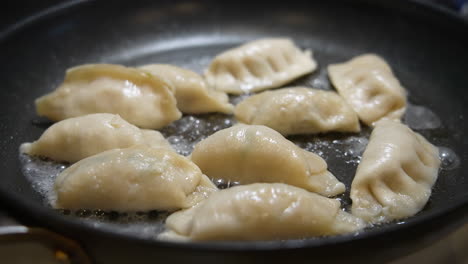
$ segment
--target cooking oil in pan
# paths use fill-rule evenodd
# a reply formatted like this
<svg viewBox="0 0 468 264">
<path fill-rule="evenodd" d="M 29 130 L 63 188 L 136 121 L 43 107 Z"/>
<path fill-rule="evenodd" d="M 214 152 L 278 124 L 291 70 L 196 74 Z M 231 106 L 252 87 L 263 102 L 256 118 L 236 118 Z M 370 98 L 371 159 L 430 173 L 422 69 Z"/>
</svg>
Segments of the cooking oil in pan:
<svg viewBox="0 0 468 264">
<path fill-rule="evenodd" d="M 347 186 L 347 192 L 337 197 L 342 203 L 344 210 L 348 210 L 351 203 L 349 196 L 349 189 L 357 167 L 367 144 L 372 129 L 363 125 L 361 133 L 352 134 L 330 133 L 319 135 L 300 135 L 287 137 L 300 147 L 317 154 L 326 160 L 330 171 Z M 155 238 L 164 228 L 164 221 L 170 213 L 156 211 L 127 213 L 107 212 L 99 210 L 88 210 L 84 209 L 75 211 L 65 210 L 58 210 L 63 214 L 82 219 L 85 224 L 101 229 L 106 229 L 116 232 L 146 238 Z M 231 126 L 236 123 L 234 117 L 218 114 L 211 114 L 207 115 L 188 115 L 162 129 L 161 132 L 180 155 L 189 156 L 195 144 L 217 131 Z M 50 206 L 57 199 L 53 188 L 55 177 L 69 165 L 27 156 L 23 154 L 19 154 L 24 174 L 31 183 L 33 188 L 44 197 L 45 203 Z M 412 128 L 419 132 L 424 131 L 430 142 L 437 139 L 437 135 L 431 136 L 431 130 L 440 128 L 441 124 L 440 120 L 430 109 L 420 106 L 409 105 L 404 121 Z M 460 159 L 453 150 L 447 147 L 440 147 L 441 169 L 441 176 L 446 171 L 456 169 L 460 164 Z M 240 183 L 212 179 L 219 188 L 229 188 Z M 236 104 L 248 96 L 244 95 L 231 97 L 231 102 Z"/>
<path fill-rule="evenodd" d="M 220 130 L 231 126 L 236 122 L 233 117 L 219 114 L 210 114 L 208 115 L 202 115 L 196 116 L 190 115 L 184 116 L 180 119 L 167 126 L 160 131 L 171 144 L 178 153 L 187 157 L 192 152 L 194 145 L 208 136 Z"/>
<path fill-rule="evenodd" d="M 35 157 L 31 157 L 25 154 L 20 154 L 20 160 L 22 164 L 22 170 L 27 179 L 32 183 L 32 187 L 44 198 L 47 205 L 51 205 L 55 203 L 56 199 L 56 194 L 54 190 L 54 182 L 57 175 L 67 167 L 67 165 L 48 160 L 43 160 Z"/>
<path fill-rule="evenodd" d="M 433 112 L 428 108 L 424 106 L 415 105 L 410 103 L 408 103 L 406 112 L 405 117 L 405 123 L 410 127 L 415 130 L 430 129 L 435 129 L 441 127 L 441 121 L 439 117 Z"/>
</svg>

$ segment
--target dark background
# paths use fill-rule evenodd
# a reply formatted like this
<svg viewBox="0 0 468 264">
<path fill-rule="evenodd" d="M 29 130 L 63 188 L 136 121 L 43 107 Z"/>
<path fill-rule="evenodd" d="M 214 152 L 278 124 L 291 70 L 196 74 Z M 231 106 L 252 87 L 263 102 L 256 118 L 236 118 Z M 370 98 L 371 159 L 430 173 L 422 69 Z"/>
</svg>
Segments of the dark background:
<svg viewBox="0 0 468 264">
<path fill-rule="evenodd" d="M 6 0 L 2 2 L 2 6 L 0 10 L 0 33 L 2 32 L 10 26 L 36 13 L 44 10 L 51 6 L 58 4 L 62 4 L 67 2 L 70 0 Z M 427 2 L 441 6 L 449 9 L 456 10 L 460 10 L 464 2 L 467 7 L 468 5 L 468 0 L 418 0 L 421 2 Z M 464 15 L 468 17 L 468 12 Z M 464 8 L 468 10 L 468 7 Z"/>
<path fill-rule="evenodd" d="M 67 2 L 69 0 L 5 0 L 7 1 L 2 1 L 2 5 L 0 9 L 0 32 L 2 32 L 7 28 L 13 24 L 41 10 L 43 10 L 53 5 Z"/>
</svg>

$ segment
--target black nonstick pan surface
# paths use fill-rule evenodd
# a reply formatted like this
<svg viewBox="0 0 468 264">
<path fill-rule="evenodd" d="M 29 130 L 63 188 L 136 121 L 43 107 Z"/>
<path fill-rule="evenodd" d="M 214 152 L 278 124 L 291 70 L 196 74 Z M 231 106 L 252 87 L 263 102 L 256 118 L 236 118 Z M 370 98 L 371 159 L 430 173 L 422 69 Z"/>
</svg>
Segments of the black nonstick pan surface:
<svg viewBox="0 0 468 264">
<path fill-rule="evenodd" d="M 219 263 L 267 261 L 313 262 L 318 261 L 360 263 L 382 263 L 427 245 L 462 222 L 468 212 L 468 182 L 467 171 L 468 151 L 467 128 L 468 110 L 466 106 L 468 94 L 468 23 L 450 13 L 410 1 L 284 1 L 277 2 L 234 1 L 71 1 L 47 10 L 17 24 L 0 34 L 0 172 L 0 203 L 25 224 L 48 228 L 78 241 L 97 263 L 138 263 L 202 261 Z M 312 50 L 319 66 L 317 71 L 294 82 L 293 85 L 304 85 L 321 89 L 333 89 L 327 79 L 326 66 L 330 63 L 341 62 L 359 54 L 373 52 L 387 59 L 403 86 L 408 90 L 411 105 L 405 120 L 413 128 L 448 153 L 429 202 L 424 210 L 412 218 L 372 228 L 358 234 L 290 241 L 203 243 L 180 244 L 164 242 L 111 228 L 104 228 L 72 213 L 65 215 L 50 208 L 23 172 L 18 150 L 20 143 L 36 140 L 50 123 L 35 116 L 34 99 L 52 90 L 62 81 L 66 68 L 85 63 L 115 63 L 133 66 L 149 63 L 169 63 L 188 68 L 201 73 L 215 55 L 226 49 L 258 37 L 291 37 L 302 48 Z M 326 136 L 298 136 L 289 138 L 302 147 L 321 152 L 333 173 L 349 187 L 357 165 L 356 157 L 349 153 L 346 135 L 335 134 Z M 178 126 L 171 126 L 163 130 L 166 136 L 176 135 L 183 139 L 185 134 L 177 130 Z M 190 121 L 210 122 L 211 116 L 185 116 Z M 370 132 L 365 129 L 358 137 L 365 138 Z M 192 141 L 200 140 L 203 136 L 196 137 L 189 133 Z M 342 199 L 345 206 L 349 201 L 345 194 Z M 198 128 L 188 127 L 193 132 Z"/>
</svg>

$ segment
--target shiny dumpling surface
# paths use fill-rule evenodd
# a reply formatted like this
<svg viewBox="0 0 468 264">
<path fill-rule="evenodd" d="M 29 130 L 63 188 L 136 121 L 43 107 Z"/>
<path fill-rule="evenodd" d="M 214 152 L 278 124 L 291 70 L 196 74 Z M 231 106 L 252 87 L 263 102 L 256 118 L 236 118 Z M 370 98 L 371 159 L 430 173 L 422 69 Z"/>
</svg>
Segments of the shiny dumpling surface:
<svg viewBox="0 0 468 264">
<path fill-rule="evenodd" d="M 234 94 L 238 94 L 256 92 L 267 89 L 278 87 L 315 70 L 317 66 L 316 62 L 312 58 L 310 51 L 301 51 L 289 38 L 267 38 L 250 42 L 241 46 L 228 50 L 217 56 L 214 59 L 205 73 L 206 79 L 208 84 L 218 90 Z"/>
<path fill-rule="evenodd" d="M 124 211 L 173 210 L 190 207 L 204 199 L 211 193 L 217 190 L 207 177 L 203 175 L 198 167 L 188 159 L 170 150 L 139 145 L 124 149 L 115 149 L 106 151 L 82 160 L 74 164 L 59 174 L 55 182 L 55 190 L 57 194 L 57 200 L 54 207 L 69 209 L 94 209 Z"/>
<path fill-rule="evenodd" d="M 347 132 L 360 132 L 359 120 L 356 114 L 353 110 L 339 95 L 334 92 L 307 88 L 303 87 L 293 87 L 264 92 L 252 96 L 246 99 L 237 105 L 235 109 L 235 115 L 236 119 L 243 123 L 268 126 L 284 135 L 315 133 L 320 133 L 332 131 Z"/>
<path fill-rule="evenodd" d="M 169 216 L 166 222 L 166 226 L 169 230 L 159 236 L 160 239 L 199 240 L 260 240 L 283 239 L 296 239 L 316 236 L 348 233 L 362 229 L 365 225 L 362 220 L 341 210 L 339 201 L 321 196 L 296 187 L 284 184 L 267 184 L 263 183 L 232 187 L 213 194 L 193 208 L 177 212 Z"/>
<path fill-rule="evenodd" d="M 38 140 L 31 143 L 26 143 L 21 146 L 21 151 L 30 155 L 46 157 L 58 161 L 75 162 L 82 159 L 110 149 L 119 148 L 124 148 L 140 144 L 157 147 L 172 149 L 170 145 L 158 131 L 141 129 L 131 124 L 124 120 L 118 115 L 103 113 L 98 114 L 93 114 L 72 118 L 66 119 L 54 124 L 45 131 Z"/>
<path fill-rule="evenodd" d="M 54 121 L 58 121 L 68 118 L 94 113 L 109 113 L 118 114 L 127 121 L 141 128 L 158 129 L 180 118 L 181 114 L 176 105 L 176 101 L 171 91 L 170 84 L 146 72 L 124 66 L 107 64 L 89 64 L 75 67 L 68 70 L 63 83 L 53 92 L 41 97 L 36 100 L 36 109 L 38 114 Z"/>
<path fill-rule="evenodd" d="M 377 123 L 372 133 L 367 147 L 364 153 L 351 186 L 352 213 L 367 221 L 375 223 L 386 222 L 411 216 L 423 209 L 431 194 L 431 189 L 437 178 L 440 161 L 438 155 L 438 149 L 421 136 L 400 122 L 388 120 L 384 120 Z"/>
<path fill-rule="evenodd" d="M 316 154 L 303 150 L 274 130 L 265 126 L 240 124 L 217 132 L 195 145 L 191 158 L 194 163 L 198 165 L 204 174 L 213 179 L 222 179 L 226 181 L 238 182 L 244 184 L 264 182 L 269 183 L 284 183 L 300 187 L 327 196 L 335 196 L 345 191 L 345 186 L 328 171 L 326 162 Z"/>
<path fill-rule="evenodd" d="M 361 120 L 368 125 L 372 125 L 376 122 L 382 119 L 400 120 L 406 109 L 406 92 L 394 75 L 389 65 L 379 56 L 372 54 L 367 54 L 358 56 L 349 61 L 338 64 L 332 64 L 328 66 L 328 72 L 332 83 L 339 93 L 355 111 Z"/>
<path fill-rule="evenodd" d="M 218 112 L 229 114 L 233 112 L 233 106 L 228 101 L 228 97 L 226 93 L 214 90 L 207 86 L 204 79 L 198 74 L 192 71 L 166 64 L 152 64 L 139 67 L 139 69 L 145 70 L 154 75 L 172 84 L 177 102 L 177 106 L 182 113 L 195 114 Z"/>
</svg>

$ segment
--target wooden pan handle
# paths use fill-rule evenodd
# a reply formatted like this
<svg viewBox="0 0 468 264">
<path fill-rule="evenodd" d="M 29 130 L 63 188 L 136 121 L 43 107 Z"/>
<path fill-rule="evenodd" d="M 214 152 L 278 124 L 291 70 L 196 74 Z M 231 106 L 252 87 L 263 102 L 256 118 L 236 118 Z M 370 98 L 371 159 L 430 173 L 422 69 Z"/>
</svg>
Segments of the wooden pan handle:
<svg viewBox="0 0 468 264">
<path fill-rule="evenodd" d="M 79 244 L 75 241 L 58 234 L 42 228 L 32 228 L 20 225 L 14 225 L 10 226 L 4 226 L 0 227 L 0 245 L 22 242 L 33 242 L 38 243 L 46 247 L 52 251 L 56 260 L 60 263 L 83 264 L 92 264 L 91 260 Z M 28 251 L 23 253 L 28 254 Z"/>
</svg>

